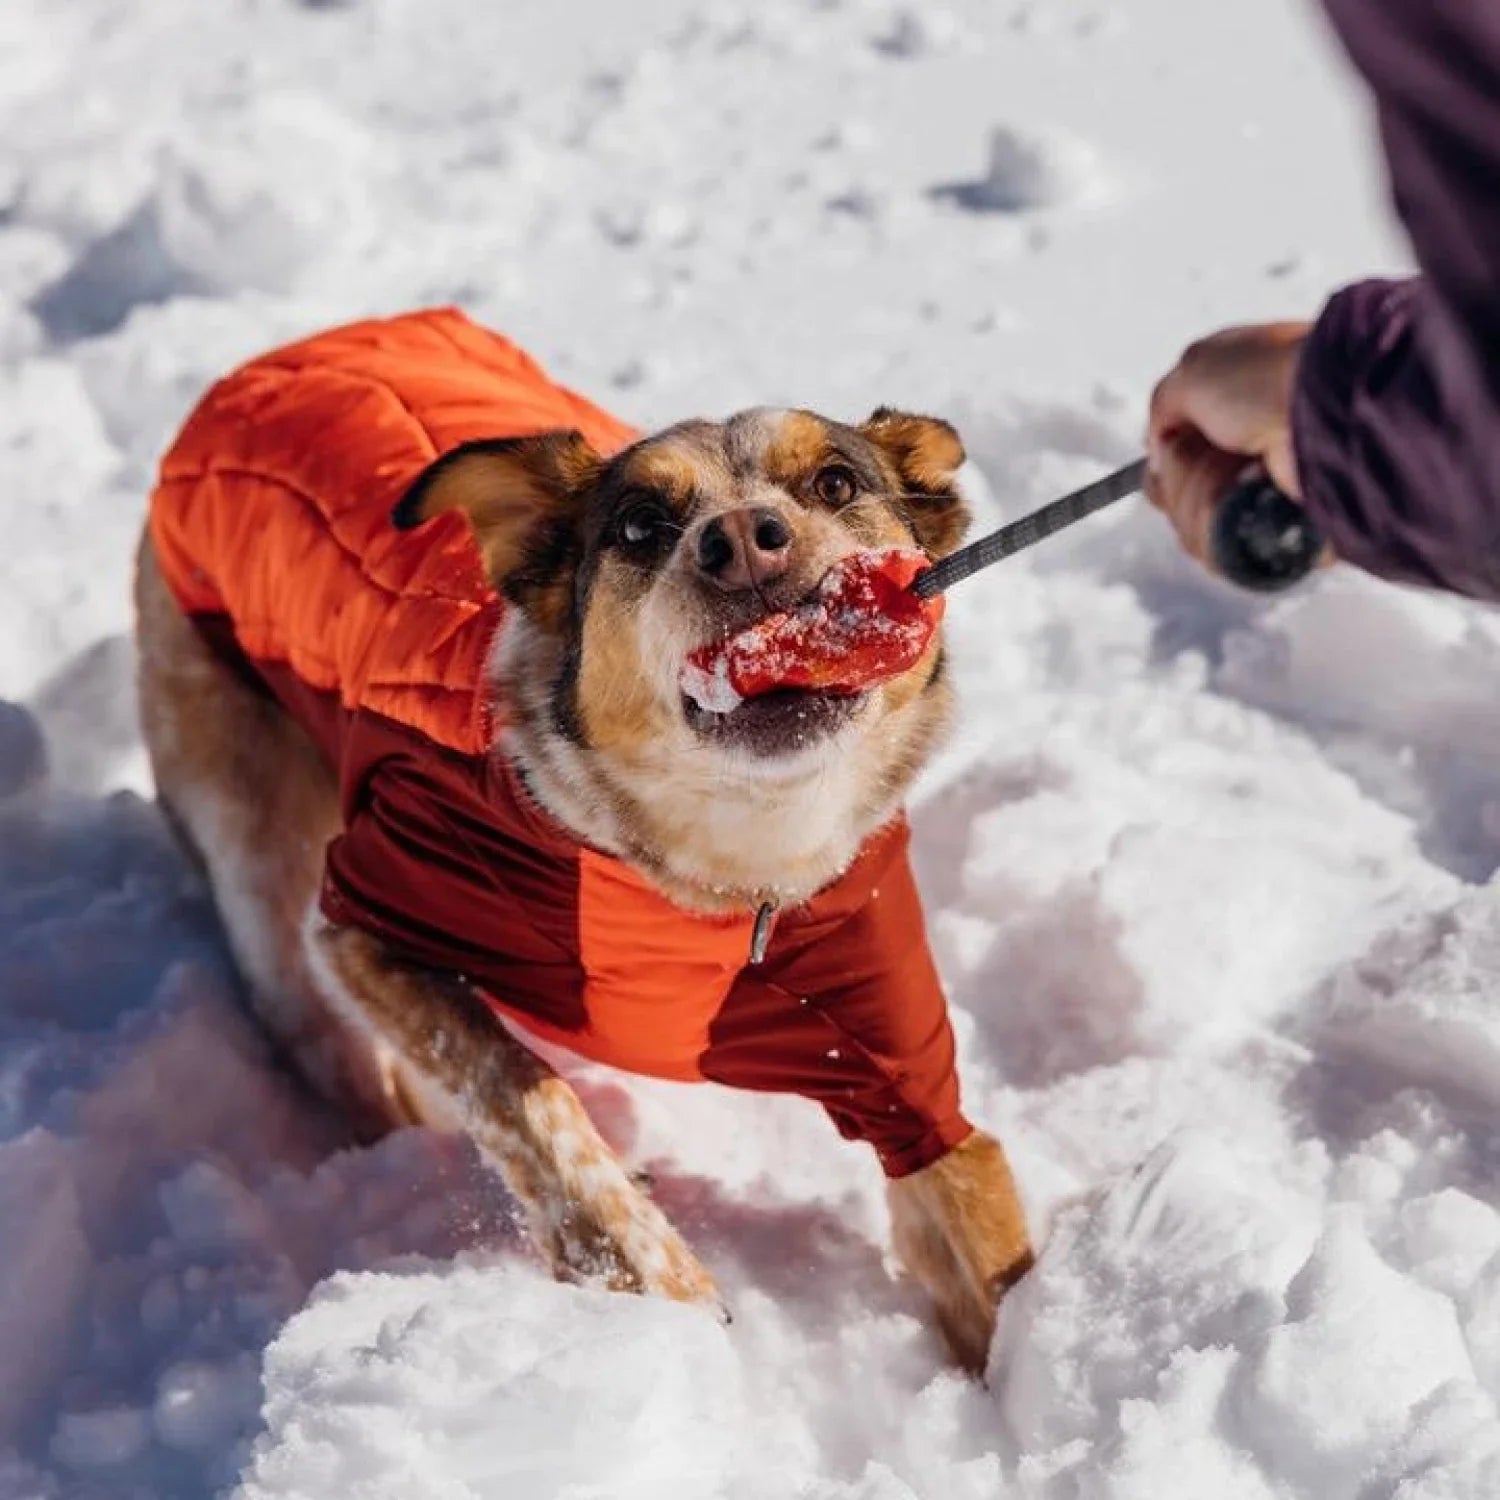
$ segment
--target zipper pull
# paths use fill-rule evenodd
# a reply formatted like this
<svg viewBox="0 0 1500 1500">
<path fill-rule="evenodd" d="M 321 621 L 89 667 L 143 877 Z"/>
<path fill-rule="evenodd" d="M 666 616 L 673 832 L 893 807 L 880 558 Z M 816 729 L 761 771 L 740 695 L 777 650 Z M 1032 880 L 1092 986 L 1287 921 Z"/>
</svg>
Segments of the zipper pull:
<svg viewBox="0 0 1500 1500">
<path fill-rule="evenodd" d="M 763 962 L 770 944 L 779 910 L 774 903 L 767 901 L 758 908 L 754 921 L 751 939 L 749 961 L 751 965 L 758 965 Z"/>
</svg>

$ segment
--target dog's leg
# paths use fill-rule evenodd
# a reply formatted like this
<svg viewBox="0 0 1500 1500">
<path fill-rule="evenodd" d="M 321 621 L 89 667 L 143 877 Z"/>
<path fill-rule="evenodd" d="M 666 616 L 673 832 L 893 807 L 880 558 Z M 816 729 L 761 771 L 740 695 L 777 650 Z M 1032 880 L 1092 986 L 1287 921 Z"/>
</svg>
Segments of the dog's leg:
<svg viewBox="0 0 1500 1500">
<path fill-rule="evenodd" d="M 598 1136 L 572 1091 L 491 1017 L 477 1017 L 472 995 L 386 961 L 374 941 L 353 932 L 307 943 L 307 915 L 316 905 L 325 847 L 341 828 L 335 779 L 310 740 L 273 700 L 250 689 L 222 665 L 172 599 L 147 539 L 139 552 L 136 591 L 141 719 L 160 799 L 179 835 L 207 874 L 232 947 L 262 1022 L 319 1090 L 339 1104 L 367 1136 L 395 1124 L 422 1122 L 469 1127 L 532 1212 L 539 1241 L 561 1272 L 687 1299 L 713 1300 L 714 1285 L 656 1207 L 631 1182 Z M 411 1066 L 427 1038 L 428 1067 Z M 434 1048 L 450 1043 L 457 1050 L 448 1062 Z"/>
<path fill-rule="evenodd" d="M 989 1352 L 1000 1296 L 1031 1267 L 1033 1257 L 1023 1211 L 1003 1149 L 993 1138 L 977 1132 L 938 1161 L 889 1185 L 893 1240 L 899 1258 L 933 1297 L 939 1322 L 957 1358 L 971 1371 L 982 1372 Z"/>
<path fill-rule="evenodd" d="M 161 806 L 174 830 L 209 882 L 229 943 L 259 1020 L 319 1093 L 336 1103 L 358 1137 L 372 1139 L 407 1115 L 391 1088 L 388 1062 L 342 1025 L 310 979 L 303 942 L 304 913 L 319 889 L 324 849 L 341 828 L 335 778 L 309 738 L 270 696 L 255 691 L 224 666 L 181 610 L 163 581 L 149 537 L 139 549 L 136 583 L 138 686 L 142 727 Z"/>
<path fill-rule="evenodd" d="M 467 1131 L 527 1207 L 533 1235 L 559 1275 L 687 1301 L 718 1302 L 714 1283 L 656 1205 L 635 1185 L 595 1129 L 573 1090 L 527 1047 L 505 1030 L 464 982 L 409 965 L 392 955 L 378 940 L 357 929 L 319 924 L 308 934 L 314 969 L 333 1003 L 348 1011 L 347 1021 L 371 1027 L 396 1059 L 396 1088 L 428 1123 Z"/>
</svg>

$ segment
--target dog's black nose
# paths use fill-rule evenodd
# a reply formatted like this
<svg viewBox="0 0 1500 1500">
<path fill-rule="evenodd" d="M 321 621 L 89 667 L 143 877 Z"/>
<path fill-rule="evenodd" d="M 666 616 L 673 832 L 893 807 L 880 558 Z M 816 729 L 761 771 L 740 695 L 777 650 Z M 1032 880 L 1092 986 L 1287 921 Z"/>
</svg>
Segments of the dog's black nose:
<svg viewBox="0 0 1500 1500">
<path fill-rule="evenodd" d="M 764 507 L 744 507 L 714 518 L 705 524 L 697 540 L 697 560 L 700 571 L 725 590 L 745 590 L 774 583 L 786 574 L 793 535 L 785 518 L 776 510 Z"/>
</svg>

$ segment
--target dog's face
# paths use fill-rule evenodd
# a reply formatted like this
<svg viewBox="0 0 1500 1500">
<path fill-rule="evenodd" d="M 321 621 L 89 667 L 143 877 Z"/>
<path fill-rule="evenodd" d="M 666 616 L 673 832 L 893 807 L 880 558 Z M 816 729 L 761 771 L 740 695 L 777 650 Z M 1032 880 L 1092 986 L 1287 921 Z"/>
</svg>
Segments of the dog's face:
<svg viewBox="0 0 1500 1500">
<path fill-rule="evenodd" d="M 939 557 L 958 545 L 969 519 L 954 479 L 965 455 L 955 432 L 940 421 L 881 410 L 861 426 L 845 426 L 802 411 L 756 410 L 721 423 L 691 422 L 666 430 L 605 461 L 574 433 L 469 445 L 434 463 L 398 508 L 397 524 L 415 524 L 454 507 L 468 515 L 496 586 L 516 607 L 500 660 L 501 687 L 515 721 L 518 755 L 544 800 L 583 837 L 629 855 L 673 883 L 734 891 L 724 903 L 707 896 L 696 904 L 737 904 L 749 890 L 791 892 L 832 877 L 871 828 L 888 816 L 947 719 L 939 644 L 905 674 L 861 694 L 789 690 L 749 699 L 728 713 L 709 713 L 682 693 L 682 666 L 693 651 L 809 598 L 835 562 L 859 550 L 905 545 Z"/>
</svg>

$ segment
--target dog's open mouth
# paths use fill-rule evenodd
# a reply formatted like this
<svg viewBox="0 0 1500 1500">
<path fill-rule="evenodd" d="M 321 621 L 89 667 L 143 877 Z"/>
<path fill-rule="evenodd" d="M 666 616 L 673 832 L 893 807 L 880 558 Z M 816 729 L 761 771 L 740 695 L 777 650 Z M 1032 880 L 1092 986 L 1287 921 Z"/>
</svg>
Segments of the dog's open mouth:
<svg viewBox="0 0 1500 1500">
<path fill-rule="evenodd" d="M 788 755 L 830 736 L 851 720 L 865 699 L 866 694 L 820 689 L 785 688 L 763 693 L 717 712 L 684 692 L 682 700 L 684 716 L 689 726 L 704 739 L 766 757 Z"/>
<path fill-rule="evenodd" d="M 901 548 L 853 553 L 830 568 L 811 595 L 794 608 L 771 611 L 755 623 L 693 651 L 683 666 L 682 690 L 694 703 L 709 711 L 726 714 L 737 709 L 740 703 L 789 689 L 857 696 L 913 667 L 928 648 L 942 618 L 943 600 L 919 598 L 909 586 L 929 565 L 926 555 Z"/>
</svg>

